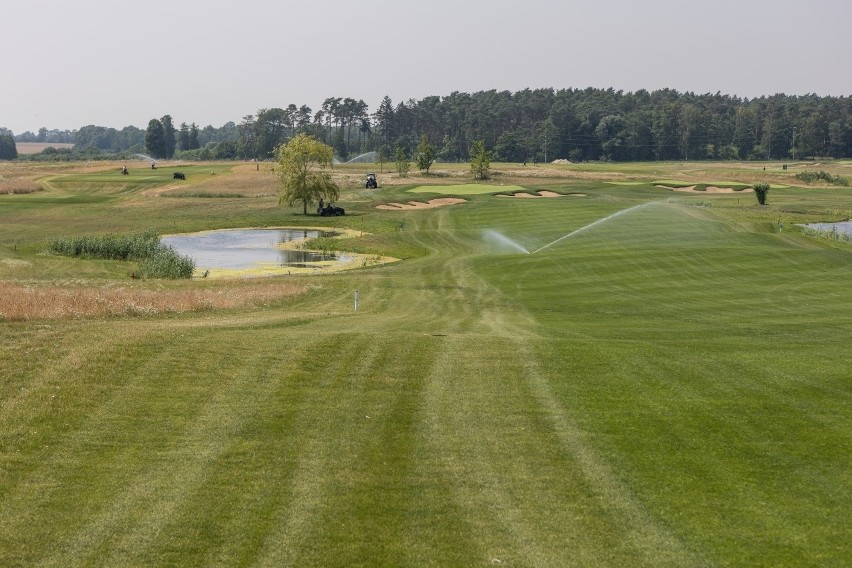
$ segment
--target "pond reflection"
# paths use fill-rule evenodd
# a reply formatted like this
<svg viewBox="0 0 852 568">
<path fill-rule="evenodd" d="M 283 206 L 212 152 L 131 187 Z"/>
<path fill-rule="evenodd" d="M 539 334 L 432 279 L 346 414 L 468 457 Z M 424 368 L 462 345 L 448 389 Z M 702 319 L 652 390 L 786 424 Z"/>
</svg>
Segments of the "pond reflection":
<svg viewBox="0 0 852 568">
<path fill-rule="evenodd" d="M 231 270 L 246 269 L 262 265 L 273 265 L 285 267 L 310 267 L 319 262 L 349 260 L 345 256 L 336 254 L 281 248 L 282 244 L 311 238 L 335 236 L 337 232 L 329 231 L 298 229 L 230 229 L 161 237 L 161 242 L 173 248 L 180 254 L 193 258 L 198 269 L 227 269 Z"/>
</svg>

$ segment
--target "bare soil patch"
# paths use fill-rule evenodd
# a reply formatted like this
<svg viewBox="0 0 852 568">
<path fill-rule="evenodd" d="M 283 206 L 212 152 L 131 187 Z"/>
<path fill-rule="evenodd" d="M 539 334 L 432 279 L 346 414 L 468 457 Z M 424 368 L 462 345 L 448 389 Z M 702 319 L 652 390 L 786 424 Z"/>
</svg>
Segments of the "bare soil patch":
<svg viewBox="0 0 852 568">
<path fill-rule="evenodd" d="M 378 205 L 376 207 L 377 209 L 392 210 L 402 210 L 429 209 L 444 206 L 462 203 L 466 203 L 466 199 L 456 198 L 436 198 L 424 203 L 423 202 L 411 201 L 405 204 L 396 202 Z"/>
</svg>

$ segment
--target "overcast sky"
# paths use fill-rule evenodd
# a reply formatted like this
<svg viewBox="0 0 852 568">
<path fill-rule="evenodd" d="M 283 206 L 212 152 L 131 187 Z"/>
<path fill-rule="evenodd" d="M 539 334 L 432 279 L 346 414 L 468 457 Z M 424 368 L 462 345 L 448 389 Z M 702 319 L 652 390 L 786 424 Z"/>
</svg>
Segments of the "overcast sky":
<svg viewBox="0 0 852 568">
<path fill-rule="evenodd" d="M 18 133 L 43 127 L 73 130 L 88 124 L 121 128 L 130 124 L 144 129 L 150 119 L 170 114 L 174 121 L 219 126 L 264 108 L 309 105 L 315 112 L 327 96 L 363 99 L 373 112 L 385 94 L 396 103 L 412 98 L 494 89 L 516 91 L 526 88 L 612 88 L 629 91 L 669 88 L 697 93 L 720 92 L 750 98 L 779 93 L 852 96 L 852 42 L 850 36 L 852 0 L 723 0 L 694 2 L 689 0 L 519 0 L 344 1 L 294 0 L 40 0 L 10 2 L 0 9 L 4 53 L 0 86 L 0 124 Z"/>
</svg>

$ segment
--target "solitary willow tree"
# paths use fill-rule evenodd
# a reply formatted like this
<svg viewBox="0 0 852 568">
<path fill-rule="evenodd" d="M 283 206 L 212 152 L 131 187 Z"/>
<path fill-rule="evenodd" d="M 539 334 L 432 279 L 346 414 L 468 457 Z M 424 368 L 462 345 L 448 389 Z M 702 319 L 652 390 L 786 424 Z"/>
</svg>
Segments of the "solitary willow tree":
<svg viewBox="0 0 852 568">
<path fill-rule="evenodd" d="M 339 198 L 339 188 L 332 180 L 326 169 L 332 167 L 333 148 L 307 134 L 298 134 L 286 144 L 278 147 L 277 156 L 281 186 L 279 197 L 279 204 L 293 205 L 298 202 L 303 203 L 303 213 L 307 216 L 307 206 L 323 199 L 331 203 Z"/>
</svg>

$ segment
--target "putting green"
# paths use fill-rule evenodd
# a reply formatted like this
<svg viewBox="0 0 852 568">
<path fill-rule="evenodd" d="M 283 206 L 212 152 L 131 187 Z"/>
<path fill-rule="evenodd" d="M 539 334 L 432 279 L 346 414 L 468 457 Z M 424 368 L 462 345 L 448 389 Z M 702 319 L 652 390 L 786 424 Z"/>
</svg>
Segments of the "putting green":
<svg viewBox="0 0 852 568">
<path fill-rule="evenodd" d="M 514 185 L 469 184 L 459 184 L 457 185 L 432 185 L 418 186 L 408 190 L 409 193 L 431 193 L 447 195 L 463 195 L 482 194 L 502 192 L 506 192 L 523 191 L 522 187 Z"/>
</svg>

